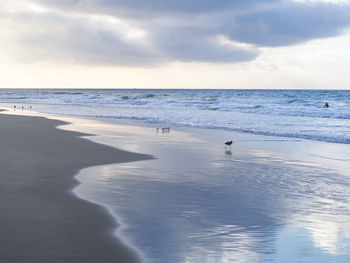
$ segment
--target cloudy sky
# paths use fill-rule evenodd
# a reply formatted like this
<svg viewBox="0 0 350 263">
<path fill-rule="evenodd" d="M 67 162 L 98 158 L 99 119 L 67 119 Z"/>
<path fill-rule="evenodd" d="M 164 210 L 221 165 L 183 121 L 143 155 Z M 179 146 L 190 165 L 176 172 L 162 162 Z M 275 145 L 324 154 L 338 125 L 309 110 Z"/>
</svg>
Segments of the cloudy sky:
<svg viewBox="0 0 350 263">
<path fill-rule="evenodd" d="M 14 1 L 0 0 L 0 87 L 53 88 L 209 88 L 275 88 L 350 89 L 350 0 L 143 0 L 18 0 Z"/>
</svg>

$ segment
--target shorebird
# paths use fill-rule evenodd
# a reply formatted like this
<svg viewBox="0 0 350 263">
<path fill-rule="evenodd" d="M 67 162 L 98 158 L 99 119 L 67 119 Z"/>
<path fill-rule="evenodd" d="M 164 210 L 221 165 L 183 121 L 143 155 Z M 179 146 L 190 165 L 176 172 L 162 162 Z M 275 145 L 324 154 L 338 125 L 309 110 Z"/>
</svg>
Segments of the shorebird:
<svg viewBox="0 0 350 263">
<path fill-rule="evenodd" d="M 162 127 L 162 132 L 165 133 L 165 132 L 169 133 L 170 131 L 170 127 L 164 127 L 163 129 Z"/>
<path fill-rule="evenodd" d="M 225 142 L 225 149 L 228 145 L 231 149 L 231 146 L 233 142 L 234 141 L 227 141 L 229 142 Z"/>
<path fill-rule="evenodd" d="M 161 128 L 162 132 L 163 133 L 169 133 L 170 131 L 170 127 L 166 127 L 160 128 L 158 127 L 156 128 L 157 134 Z"/>
</svg>

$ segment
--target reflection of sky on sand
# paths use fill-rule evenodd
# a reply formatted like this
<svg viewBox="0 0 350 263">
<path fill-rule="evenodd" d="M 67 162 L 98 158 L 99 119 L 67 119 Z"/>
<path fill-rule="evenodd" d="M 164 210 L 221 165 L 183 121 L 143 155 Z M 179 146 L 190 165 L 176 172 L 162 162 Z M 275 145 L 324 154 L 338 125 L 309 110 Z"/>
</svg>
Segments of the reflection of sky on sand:
<svg viewBox="0 0 350 263">
<path fill-rule="evenodd" d="M 296 225 L 300 228 L 304 228 L 308 230 L 308 234 L 313 242 L 314 247 L 319 249 L 324 253 L 332 255 L 345 255 L 349 256 L 350 250 L 350 221 L 349 208 L 343 207 L 344 211 L 336 211 L 337 204 L 334 205 L 334 209 L 330 204 L 320 208 L 324 210 L 323 212 L 313 211 L 307 215 L 299 217 Z M 346 258 L 349 260 L 349 257 Z"/>
<path fill-rule="evenodd" d="M 349 234 L 350 211 L 349 207 L 350 195 L 348 178 L 334 171 L 320 167 L 322 164 L 293 159 L 285 155 L 270 151 L 246 149 L 241 145 L 234 145 L 231 150 L 231 154 L 227 154 L 222 144 L 218 144 L 217 138 L 179 131 L 172 131 L 168 134 L 156 133 L 155 128 L 126 126 L 120 125 L 93 139 L 102 143 L 111 144 L 128 150 L 152 154 L 158 159 L 131 163 L 89 168 L 83 171 L 78 177 L 85 183 L 78 191 L 82 196 L 108 205 L 122 219 L 125 227 L 121 232 L 147 256 L 151 262 L 323 262 L 348 262 L 350 258 Z"/>
<path fill-rule="evenodd" d="M 124 167 L 120 170 L 115 165 L 109 173 L 115 173 L 115 169 L 124 176 L 106 181 L 108 185 L 118 182 L 116 187 L 107 186 L 92 194 L 103 195 L 103 201 L 108 203 L 115 208 L 115 212 L 123 218 L 123 222 L 127 222 L 124 232 L 139 248 L 144 250 L 148 257 L 156 259 L 151 262 L 231 262 L 239 257 L 246 259 L 256 258 L 255 248 L 263 247 L 259 240 L 268 240 L 269 236 L 263 237 L 273 220 L 255 216 L 251 218 L 242 210 L 247 208 L 242 207 L 239 200 L 234 201 L 225 190 L 216 183 L 212 185 L 193 182 L 189 177 L 182 180 L 158 178 L 135 178 L 133 173 L 138 170 L 130 171 L 131 167 Z M 144 173 L 157 173 L 158 171 L 145 169 Z M 84 189 L 91 193 L 92 189 Z M 241 214 L 235 218 L 233 214 Z M 85 170 L 90 174 L 92 171 Z M 83 177 L 90 176 L 82 174 Z"/>
<path fill-rule="evenodd" d="M 88 168 L 80 172 L 79 179 L 85 183 L 78 189 L 79 195 L 106 205 L 116 214 L 124 226 L 121 232 L 127 239 L 140 249 L 151 262 L 187 263 L 200 262 L 208 263 L 235 262 L 350 262 L 350 184 L 348 173 L 340 173 L 349 167 L 346 151 L 339 150 L 349 146 L 303 141 L 267 141 L 258 136 L 244 135 L 233 145 L 230 153 L 224 149 L 223 141 L 237 135 L 233 133 L 195 131 L 196 133 L 171 129 L 170 133 L 157 133 L 155 128 L 127 125 L 108 124 L 95 120 L 82 120 L 65 117 L 61 119 L 75 123 L 60 128 L 98 134 L 92 140 L 131 151 L 155 155 L 157 159 L 144 161 Z M 343 168 L 337 170 L 330 167 Z"/>
</svg>

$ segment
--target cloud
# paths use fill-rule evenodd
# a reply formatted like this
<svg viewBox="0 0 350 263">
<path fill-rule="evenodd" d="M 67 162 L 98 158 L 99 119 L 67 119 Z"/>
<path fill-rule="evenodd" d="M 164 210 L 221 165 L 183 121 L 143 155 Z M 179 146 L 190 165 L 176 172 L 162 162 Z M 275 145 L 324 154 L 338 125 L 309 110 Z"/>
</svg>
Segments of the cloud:
<svg viewBox="0 0 350 263">
<path fill-rule="evenodd" d="M 290 45 L 313 39 L 331 37 L 340 35 L 342 29 L 350 25 L 350 7 L 331 4 L 315 4 L 311 5 L 294 3 L 289 5 L 262 11 L 254 12 L 248 14 L 238 15 L 235 18 L 236 25 L 232 28 L 228 28 L 229 32 L 230 38 L 241 41 L 262 46 L 283 46 Z"/>
<path fill-rule="evenodd" d="M 183 0 L 172 0 L 168 1 L 160 0 L 150 0 L 146 1 L 134 0 L 36 0 L 39 2 L 46 5 L 53 6 L 64 9 L 68 8 L 77 10 L 90 12 L 94 11 L 124 16 L 139 14 L 143 17 L 148 14 L 155 16 L 160 16 L 165 14 L 184 13 L 189 14 L 208 13 L 227 10 L 234 11 L 235 9 L 240 10 L 251 8 L 269 3 L 278 3 L 280 0 L 198 0 L 193 0 L 189 1 Z"/>
<path fill-rule="evenodd" d="M 17 59 L 28 62 L 45 61 L 126 66 L 156 66 L 177 61 L 189 62 L 227 63 L 253 60 L 259 55 L 261 47 L 286 46 L 314 39 L 340 35 L 341 29 L 350 25 L 350 6 L 333 3 L 323 3 L 277 0 L 195 0 L 191 1 L 179 0 L 166 1 L 160 0 L 141 1 L 137 0 L 52 0 L 22 1 L 15 3 L 0 0 L 0 18 L 3 25 L 8 25 L 14 28 L 12 37 L 13 45 L 18 49 L 13 52 Z"/>
<path fill-rule="evenodd" d="M 117 20 L 109 17 L 97 16 L 70 16 L 48 13 L 50 14 L 21 15 L 21 19 L 26 20 L 27 26 L 29 24 L 24 31 L 20 31 L 17 39 L 21 46 L 23 51 L 19 56 L 30 62 L 39 59 L 46 61 L 52 61 L 88 64 L 119 65 L 132 66 L 141 65 L 146 66 L 165 62 L 165 58 L 155 51 L 147 41 L 142 30 L 130 27 Z"/>
</svg>

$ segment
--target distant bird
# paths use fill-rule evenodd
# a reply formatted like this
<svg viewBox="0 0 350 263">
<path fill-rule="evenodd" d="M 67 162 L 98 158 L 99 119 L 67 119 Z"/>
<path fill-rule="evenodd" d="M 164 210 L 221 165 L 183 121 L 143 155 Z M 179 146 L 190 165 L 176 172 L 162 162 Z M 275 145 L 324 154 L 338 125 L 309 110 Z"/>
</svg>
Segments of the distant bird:
<svg viewBox="0 0 350 263">
<path fill-rule="evenodd" d="M 156 130 L 158 134 L 161 129 L 162 133 L 169 133 L 170 131 L 170 127 L 163 127 L 161 128 L 157 127 Z"/>
<path fill-rule="evenodd" d="M 225 142 L 225 149 L 228 145 L 231 149 L 231 146 L 233 142 L 234 141 L 227 141 L 229 142 Z"/>
</svg>

